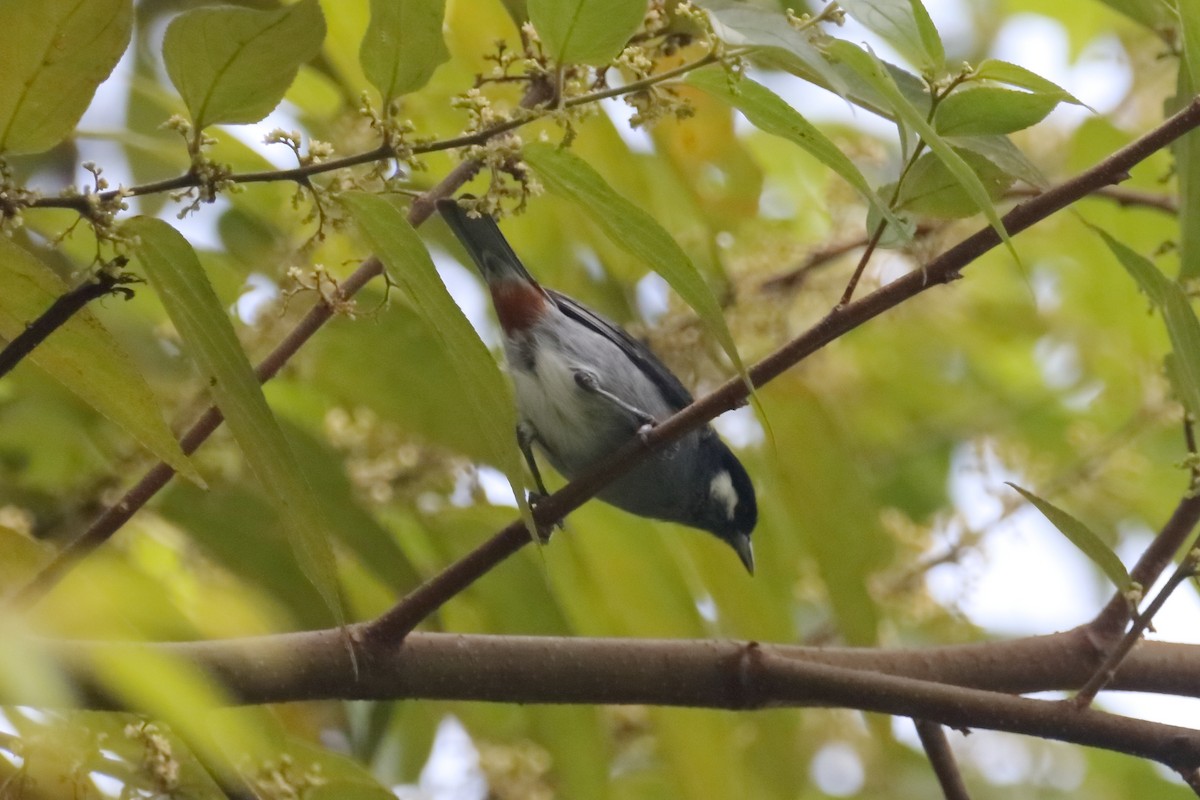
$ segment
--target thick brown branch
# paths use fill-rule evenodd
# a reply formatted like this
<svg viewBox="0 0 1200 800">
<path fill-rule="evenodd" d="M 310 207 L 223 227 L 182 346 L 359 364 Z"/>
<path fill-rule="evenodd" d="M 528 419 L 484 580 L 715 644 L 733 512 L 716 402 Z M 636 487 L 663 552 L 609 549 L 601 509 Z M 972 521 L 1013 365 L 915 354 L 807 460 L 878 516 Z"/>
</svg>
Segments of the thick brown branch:
<svg viewBox="0 0 1200 800">
<path fill-rule="evenodd" d="M 56 643 L 52 647 L 72 671 L 88 706 L 113 706 L 89 673 L 98 649 L 113 649 L 135 659 L 145 650 L 174 655 L 210 673 L 239 704 L 322 699 L 441 699 L 514 703 L 645 704 L 732 709 L 797 706 L 845 707 L 915 717 L 955 727 L 978 727 L 1039 736 L 1153 758 L 1182 772 L 1200 767 L 1200 732 L 1075 707 L 1068 702 L 1027 699 L 1010 694 L 1076 686 L 1091 669 L 1091 647 L 1075 632 L 995 643 L 910 650 L 796 647 L 725 641 L 520 637 L 414 633 L 400 643 L 360 640 L 356 672 L 339 630 L 335 629 L 237 640 L 170 644 Z M 1200 646 L 1140 643 L 1114 679 L 1113 688 L 1162 692 L 1162 675 L 1173 673 L 1189 682 L 1183 694 L 1200 695 Z M 3 694 L 2 703 L 38 703 L 40 698 Z"/>
<path fill-rule="evenodd" d="M 923 266 L 853 303 L 835 308 L 814 326 L 750 368 L 749 376 L 754 386 L 762 386 L 844 334 L 934 286 L 958 279 L 961 270 L 1001 242 L 997 233 L 989 225 Z M 614 478 L 642 460 L 652 449 L 665 445 L 745 402 L 749 390 L 743 381 L 736 377 L 638 438 L 634 438 L 582 476 L 539 503 L 534 516 L 541 525 L 552 524 L 585 502 Z M 1001 219 L 1009 235 L 1015 235 L 1100 188 L 1125 177 L 1132 167 L 1200 124 L 1200 100 L 1195 100 L 1162 124 L 1083 173 L 1044 192 L 1011 210 Z M 530 540 L 520 521 L 511 524 L 464 558 L 427 581 L 369 626 L 369 637 L 400 638 L 412 630 L 415 625 Z"/>
</svg>

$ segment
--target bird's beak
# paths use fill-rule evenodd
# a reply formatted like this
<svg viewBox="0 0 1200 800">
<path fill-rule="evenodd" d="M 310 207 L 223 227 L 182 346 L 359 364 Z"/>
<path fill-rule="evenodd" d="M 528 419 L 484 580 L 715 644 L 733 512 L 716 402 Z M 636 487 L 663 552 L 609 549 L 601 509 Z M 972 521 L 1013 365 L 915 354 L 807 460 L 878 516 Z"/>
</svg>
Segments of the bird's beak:
<svg viewBox="0 0 1200 800">
<path fill-rule="evenodd" d="M 754 575 L 754 558 L 752 544 L 749 536 L 743 534 L 739 534 L 729 542 L 750 575 Z"/>
</svg>

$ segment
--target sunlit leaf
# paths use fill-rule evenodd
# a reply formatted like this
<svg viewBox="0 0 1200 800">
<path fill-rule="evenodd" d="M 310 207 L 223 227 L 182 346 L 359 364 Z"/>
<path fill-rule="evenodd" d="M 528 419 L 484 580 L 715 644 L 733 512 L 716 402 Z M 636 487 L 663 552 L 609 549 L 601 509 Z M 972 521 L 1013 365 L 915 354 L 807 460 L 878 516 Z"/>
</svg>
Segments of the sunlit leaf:
<svg viewBox="0 0 1200 800">
<path fill-rule="evenodd" d="M 1036 508 L 1078 549 L 1100 568 L 1114 585 L 1123 592 L 1130 589 L 1132 581 L 1125 567 L 1111 548 L 1107 545 L 1085 524 L 1064 510 L 1011 482 L 1006 483 L 1019 493 Z"/>
<path fill-rule="evenodd" d="M 527 6 L 530 17 L 549 55 L 560 63 L 604 64 L 616 56 L 640 25 L 647 10 L 646 0 L 528 0 Z"/>
<path fill-rule="evenodd" d="M 789 140 L 800 146 L 838 174 L 849 183 L 898 231 L 905 228 L 881 200 L 855 165 L 832 141 L 794 109 L 767 88 L 746 77 L 731 86 L 729 76 L 719 66 L 696 70 L 688 75 L 687 83 L 728 102 L 744 114 L 748 120 L 763 131 Z"/>
<path fill-rule="evenodd" d="M 271 112 L 280 101 L 295 77 L 299 66 L 318 53 L 325 34 L 324 18 L 317 0 L 301 0 L 277 10 L 264 11 L 229 6 L 201 7 L 181 14 L 168 26 L 163 42 L 163 56 L 168 74 L 182 97 L 197 128 L 223 123 L 255 123 Z"/>
<path fill-rule="evenodd" d="M 187 240 L 166 222 L 145 216 L 127 222 L 127 230 L 138 238 L 137 257 L 172 320 L 249 465 L 287 525 L 288 536 L 308 579 L 315 585 L 338 622 L 342 621 L 334 553 L 327 538 L 334 522 L 316 498 L 263 395 L 262 390 L 228 316 Z"/>
<path fill-rule="evenodd" d="M 437 67 L 449 58 L 442 34 L 444 0 L 371 0 L 370 23 L 360 49 L 360 60 L 365 74 L 381 94 L 385 102 L 418 89 L 425 85 Z"/>
<path fill-rule="evenodd" d="M 921 0 L 847 0 L 838 3 L 865 27 L 882 37 L 915 66 L 924 71 L 937 72 L 944 66 L 945 54 L 940 37 Z"/>
<path fill-rule="evenodd" d="M 452 363 L 467 392 L 460 400 L 462 416 L 457 422 L 471 430 L 488 454 L 488 461 L 505 473 L 517 497 L 523 499 L 523 468 L 514 433 L 517 420 L 511 388 L 495 361 L 445 287 L 419 236 L 401 213 L 382 197 L 361 193 L 349 193 L 342 198 L 351 213 L 365 242 L 383 262 L 391 275 L 403 288 L 430 331 L 434 332 L 454 358 Z"/>
<path fill-rule="evenodd" d="M 133 437 L 142 446 L 189 479 L 202 484 L 202 479 L 164 421 L 156 397 L 128 356 L 90 310 L 84 308 L 75 314 L 29 354 L 31 361 Z M 5 237 L 0 236 L 0 274 L 4 288 L 0 293 L 0 335 L 10 340 L 25 330 L 25 326 L 45 312 L 69 287 L 34 256 Z"/>
<path fill-rule="evenodd" d="M 613 242 L 652 266 L 699 315 L 741 374 L 745 375 L 745 368 L 716 297 L 693 263 L 670 235 L 646 212 L 619 194 L 586 162 L 568 151 L 537 142 L 526 148 L 525 158 L 551 192 L 572 201 L 594 221 Z"/>
<path fill-rule="evenodd" d="M 132 0 L 39 0 L 31 3 L 18 0 L 5 0 L 0 3 L 0 51 L 3 67 L 0 83 L 0 153 L 34 153 L 46 151 L 67 137 L 82 116 L 99 84 L 107 78 L 129 43 L 132 23 Z"/>
</svg>

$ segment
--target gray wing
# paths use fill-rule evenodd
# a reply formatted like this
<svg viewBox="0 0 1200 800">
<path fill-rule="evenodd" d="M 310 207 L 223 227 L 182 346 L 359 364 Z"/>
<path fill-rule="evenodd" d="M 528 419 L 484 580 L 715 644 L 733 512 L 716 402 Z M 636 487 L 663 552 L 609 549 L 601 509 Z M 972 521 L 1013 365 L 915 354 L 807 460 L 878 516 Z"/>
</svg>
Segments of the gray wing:
<svg viewBox="0 0 1200 800">
<path fill-rule="evenodd" d="M 660 390 L 668 404 L 676 411 L 694 402 L 692 396 L 679 380 L 654 354 L 650 349 L 618 326 L 559 292 L 547 289 L 547 293 L 563 313 L 612 341 L 623 351 Z"/>
</svg>

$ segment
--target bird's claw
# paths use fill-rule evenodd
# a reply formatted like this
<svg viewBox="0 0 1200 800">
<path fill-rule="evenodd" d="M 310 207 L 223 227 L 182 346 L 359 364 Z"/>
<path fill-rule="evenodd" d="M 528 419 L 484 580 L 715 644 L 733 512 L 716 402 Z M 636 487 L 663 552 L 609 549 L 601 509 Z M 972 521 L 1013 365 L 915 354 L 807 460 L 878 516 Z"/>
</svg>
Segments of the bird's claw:
<svg viewBox="0 0 1200 800">
<path fill-rule="evenodd" d="M 539 543 L 544 544 L 548 543 L 555 529 L 565 530 L 564 521 L 560 519 L 551 524 L 547 524 L 537 523 L 536 526 Z M 536 510 L 537 505 L 549 496 L 538 491 L 530 490 L 527 494 L 527 500 L 532 510 Z"/>
<path fill-rule="evenodd" d="M 639 427 L 636 431 L 636 435 L 641 444 L 648 447 L 650 443 L 649 438 L 650 434 L 656 426 L 656 422 L 646 422 Z"/>
</svg>

